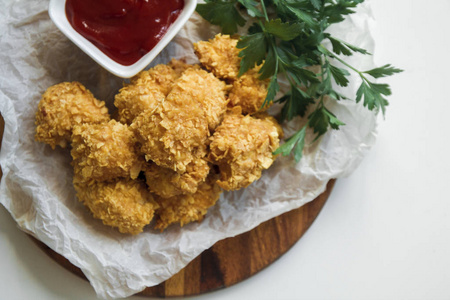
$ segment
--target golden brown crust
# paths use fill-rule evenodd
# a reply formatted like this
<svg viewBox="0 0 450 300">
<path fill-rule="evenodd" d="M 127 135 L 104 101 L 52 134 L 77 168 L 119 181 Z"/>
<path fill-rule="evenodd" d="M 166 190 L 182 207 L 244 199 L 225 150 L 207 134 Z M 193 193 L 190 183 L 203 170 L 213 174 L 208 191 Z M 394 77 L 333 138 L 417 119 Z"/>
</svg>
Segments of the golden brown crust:
<svg viewBox="0 0 450 300">
<path fill-rule="evenodd" d="M 36 129 L 35 140 L 49 144 L 53 149 L 58 145 L 64 148 L 69 144 L 72 133 L 72 129 L 74 125 L 86 123 L 96 124 L 108 121 L 110 117 L 104 102 L 95 99 L 91 92 L 78 82 L 65 82 L 49 87 L 43 95 L 38 105 L 38 109 L 36 113 Z"/>
<path fill-rule="evenodd" d="M 142 71 L 131 79 L 130 83 L 124 86 L 115 97 L 114 105 L 118 108 L 119 121 L 126 124 L 131 124 L 135 117 L 145 110 L 154 110 L 164 99 L 171 87 L 173 82 L 178 76 L 177 72 L 169 66 L 165 65 L 158 65 L 147 71 Z"/>
<path fill-rule="evenodd" d="M 135 117 L 146 110 L 153 111 L 165 98 L 172 88 L 174 81 L 180 77 L 182 73 L 188 69 L 199 69 L 199 66 L 187 64 L 179 60 L 172 59 L 172 61 L 167 65 L 160 64 L 146 71 L 142 71 L 131 79 L 130 83 L 124 86 L 115 97 L 114 105 L 118 108 L 118 120 L 123 123 L 127 124 L 131 124 Z"/>
<path fill-rule="evenodd" d="M 134 84 L 130 84 L 121 89 L 119 93 L 115 97 L 114 105 L 118 108 L 118 121 L 125 124 L 131 124 L 134 119 L 142 112 L 145 110 L 153 110 L 164 100 L 165 96 L 160 90 L 153 85 L 147 83 L 143 80 L 136 80 Z M 141 74 L 142 78 L 145 74 Z"/>
<path fill-rule="evenodd" d="M 217 34 L 215 38 L 208 41 L 201 41 L 194 44 L 195 51 L 202 65 L 207 69 L 212 72 L 219 78 L 232 81 L 232 86 L 229 97 L 231 107 L 236 106 L 241 106 L 243 114 L 253 114 L 261 109 L 267 94 L 269 79 L 264 80 L 260 80 L 258 72 L 262 66 L 258 66 L 248 71 L 238 78 L 241 58 L 238 56 L 240 50 L 236 47 L 238 40 L 230 37 L 229 35 L 225 35 Z M 269 108 L 266 105 L 263 110 Z"/>
<path fill-rule="evenodd" d="M 252 114 L 256 112 L 265 110 L 271 105 L 265 105 L 263 108 L 264 101 L 267 95 L 269 79 L 264 80 L 260 80 L 258 72 L 261 67 L 255 67 L 254 69 L 250 70 L 233 82 L 233 85 L 229 95 L 230 105 L 233 106 L 241 106 L 243 114 Z"/>
<path fill-rule="evenodd" d="M 256 118 L 257 119 L 265 120 L 270 122 L 276 127 L 278 134 L 279 139 L 283 138 L 284 134 L 283 130 L 281 126 L 275 118 L 267 113 L 267 112 L 262 111 L 264 112 L 259 112 L 252 115 L 252 117 Z"/>
<path fill-rule="evenodd" d="M 230 88 L 224 82 L 218 79 L 212 74 L 200 69 L 191 69 L 182 74 L 183 75 L 178 83 L 180 89 L 172 92 L 189 93 L 200 103 L 204 111 L 208 123 L 208 127 L 211 132 L 220 124 L 227 109 L 228 100 L 226 98 L 226 91 Z"/>
<path fill-rule="evenodd" d="M 185 173 L 187 165 L 195 159 L 204 157 L 206 153 L 206 147 L 208 143 L 209 128 L 221 119 L 226 106 L 226 102 L 224 94 L 225 84 L 217 79 L 213 80 L 212 75 L 202 70 L 188 69 L 183 74 L 174 84 L 172 89 L 165 100 L 154 112 L 146 111 L 139 115 L 131 125 L 142 145 L 141 149 L 147 160 L 151 160 L 160 166 L 169 168 L 180 173 Z M 208 102 L 216 101 L 223 104 L 216 106 Z"/>
<path fill-rule="evenodd" d="M 236 190 L 247 186 L 261 176 L 261 172 L 272 164 L 274 159 L 273 152 L 278 146 L 282 130 L 274 118 L 259 110 L 267 94 L 268 80 L 260 81 L 257 67 L 238 78 L 240 60 L 236 46 L 237 40 L 224 35 L 217 35 L 212 41 L 195 43 L 195 49 L 203 66 L 218 77 L 196 65 L 188 65 L 182 61 L 172 60 L 168 65 L 160 65 L 138 74 L 116 94 L 117 120 L 110 120 L 103 102 L 98 101 L 79 83 L 65 83 L 49 88 L 42 98 L 36 118 L 36 139 L 50 144 L 54 148 L 57 144 L 64 148 L 71 140 L 74 171 L 74 184 L 79 200 L 89 208 L 95 217 L 102 220 L 104 224 L 118 228 L 120 232 L 138 234 L 152 220 L 154 213 L 158 216 L 156 228 L 163 230 L 172 223 L 178 223 L 182 226 L 190 222 L 202 220 L 207 211 L 220 197 L 221 189 Z M 141 170 L 145 171 L 146 182 L 135 180 Z M 216 174 L 211 164 L 217 164 L 221 174 Z M 231 111 L 225 114 L 229 106 Z M 155 202 L 151 193 L 155 193 Z M 218 78 L 227 80 L 228 84 Z"/>
<path fill-rule="evenodd" d="M 187 165 L 185 173 L 180 174 L 171 169 L 161 167 L 153 163 L 148 163 L 145 168 L 145 173 L 146 181 L 150 191 L 163 198 L 168 198 L 179 195 L 189 193 L 195 193 L 199 185 L 204 182 L 209 172 L 210 168 L 206 160 L 202 159 L 197 159 Z"/>
<path fill-rule="evenodd" d="M 110 122 L 101 124 L 84 124 L 75 126 L 73 130 L 72 141 L 72 148 L 71 152 L 75 174 L 81 178 L 90 179 L 94 179 L 98 181 L 104 181 L 113 179 L 119 177 L 127 177 L 136 178 L 141 170 L 141 166 L 143 162 L 139 157 L 136 151 L 136 140 L 133 133 L 128 127 L 112 119 Z"/>
<path fill-rule="evenodd" d="M 270 167 L 274 160 L 274 156 L 272 153 L 279 147 L 279 138 L 278 127 L 273 124 L 272 120 L 262 119 L 257 119 L 250 116 L 242 116 L 240 113 L 240 108 L 236 107 L 230 113 L 226 115 L 222 123 L 211 138 L 210 151 L 209 157 L 211 161 L 219 166 L 221 177 L 217 184 L 225 190 L 237 190 L 247 186 L 256 180 L 260 178 L 262 170 Z"/>
<path fill-rule="evenodd" d="M 215 38 L 208 41 L 200 41 L 194 44 L 194 50 L 200 61 L 203 66 L 219 78 L 224 79 L 236 80 L 239 72 L 240 64 L 239 49 L 236 47 L 238 40 L 232 38 L 228 35 L 217 34 Z"/>
<path fill-rule="evenodd" d="M 173 223 L 178 223 L 182 226 L 195 221 L 201 221 L 209 208 L 216 203 L 220 196 L 221 190 L 219 186 L 215 183 L 216 179 L 215 175 L 210 175 L 205 182 L 202 183 L 198 188 L 196 193 L 192 194 L 186 194 L 168 198 L 163 198 L 155 196 L 156 201 L 160 207 L 157 211 L 157 220 L 155 228 L 163 230 Z"/>
<path fill-rule="evenodd" d="M 106 225 L 118 228 L 121 233 L 137 234 L 143 231 L 144 226 L 148 225 L 151 221 L 153 217 L 155 209 L 158 209 L 158 204 L 154 201 L 152 196 L 148 191 L 144 182 L 128 179 L 118 179 L 106 182 L 97 182 L 92 180 L 88 181 L 80 180 L 75 176 L 74 181 L 74 185 L 77 192 L 77 196 L 80 201 L 89 208 L 95 218 L 100 219 Z"/>
</svg>

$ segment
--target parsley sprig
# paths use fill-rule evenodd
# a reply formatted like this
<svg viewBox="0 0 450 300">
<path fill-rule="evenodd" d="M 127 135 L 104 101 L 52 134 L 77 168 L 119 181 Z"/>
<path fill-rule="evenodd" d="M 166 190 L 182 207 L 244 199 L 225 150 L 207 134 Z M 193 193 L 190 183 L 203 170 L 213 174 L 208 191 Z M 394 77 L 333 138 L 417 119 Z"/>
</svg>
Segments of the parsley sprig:
<svg viewBox="0 0 450 300">
<path fill-rule="evenodd" d="M 296 162 L 302 158 L 307 126 L 315 133 L 315 141 L 330 129 L 339 129 L 344 123 L 325 106 L 325 97 L 338 101 L 347 98 L 334 89 L 333 82 L 342 87 L 348 87 L 350 71 L 359 75 L 362 82 L 355 96 L 356 102 L 363 101 L 363 105 L 372 111 L 385 113 L 385 108 L 388 104 L 386 97 L 392 94 L 388 84 L 374 82 L 374 79 L 390 76 L 403 71 L 388 64 L 381 67 L 365 71 L 361 71 L 345 62 L 340 56 L 349 56 L 355 53 L 370 55 L 367 51 L 334 37 L 325 30 L 330 26 L 343 21 L 346 16 L 355 13 L 354 8 L 365 0 L 206 0 L 206 3 L 197 5 L 197 12 L 210 23 L 221 27 L 224 34 L 235 34 L 239 27 L 245 26 L 249 21 L 254 23 L 248 28 L 248 34 L 240 37 L 237 47 L 241 50 L 239 54 L 241 61 L 239 76 L 258 65 L 263 64 L 259 72 L 261 80 L 270 78 L 267 96 L 262 107 L 273 101 L 283 103 L 281 114 L 281 121 L 290 121 L 296 116 L 307 117 L 307 123 L 273 153 L 286 156 L 293 152 Z M 278 80 L 281 73 L 288 80 L 291 88 L 284 96 L 275 101 L 275 97 L 280 88 Z M 320 66 L 320 72 L 316 73 L 307 68 L 314 66 Z M 331 42 L 332 50 L 327 49 L 324 45 L 325 40 Z M 315 108 L 308 113 L 311 104 Z M 340 67 L 334 62 L 340 62 Z"/>
</svg>

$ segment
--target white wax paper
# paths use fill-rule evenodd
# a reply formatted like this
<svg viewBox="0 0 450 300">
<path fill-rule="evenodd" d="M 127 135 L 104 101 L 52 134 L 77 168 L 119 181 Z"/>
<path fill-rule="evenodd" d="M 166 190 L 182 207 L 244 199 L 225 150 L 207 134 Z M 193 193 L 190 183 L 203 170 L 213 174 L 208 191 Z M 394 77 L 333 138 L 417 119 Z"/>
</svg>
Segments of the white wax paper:
<svg viewBox="0 0 450 300">
<path fill-rule="evenodd" d="M 7 208 L 21 229 L 39 239 L 83 271 L 99 296 L 103 298 L 126 297 L 163 281 L 175 274 L 203 251 L 219 240 L 246 232 L 262 222 L 309 202 L 321 193 L 330 179 L 347 175 L 355 169 L 375 140 L 376 117 L 360 105 L 356 105 L 353 101 L 329 102 L 326 106 L 347 124 L 338 131 L 330 131 L 317 143 L 306 145 L 304 158 L 296 165 L 292 158 L 280 157 L 269 170 L 263 172 L 262 178 L 244 190 L 223 194 L 217 204 L 211 209 L 203 222 L 190 224 L 182 228 L 173 225 L 162 234 L 147 227 L 143 233 L 136 236 L 124 235 L 94 219 L 85 207 L 77 201 L 72 184 L 71 158 L 68 150 L 53 149 L 34 140 L 36 108 L 42 94 L 49 86 L 65 81 L 80 81 L 111 108 L 114 95 L 122 85 L 123 80 L 105 71 L 60 33 L 50 20 L 47 11 L 48 1 L 20 1 L 3 1 L 0 17 L 0 110 L 6 122 L 0 158 L 3 174 L 0 191 L 0 202 Z M 185 58 L 192 63 L 197 61 L 192 51 L 192 42 L 211 38 L 217 31 L 195 14 L 177 37 L 158 58 L 158 62 L 167 62 L 171 58 Z M 347 41 L 372 51 L 373 45 L 369 28 L 373 21 L 369 6 L 365 4 L 345 22 L 330 29 Z M 371 57 L 354 56 L 347 59 L 351 64 L 363 69 L 372 67 Z M 357 77 L 352 77 L 353 84 L 342 93 L 353 99 L 359 81 Z M 285 127 L 287 137 L 302 123 L 298 118 Z"/>
</svg>

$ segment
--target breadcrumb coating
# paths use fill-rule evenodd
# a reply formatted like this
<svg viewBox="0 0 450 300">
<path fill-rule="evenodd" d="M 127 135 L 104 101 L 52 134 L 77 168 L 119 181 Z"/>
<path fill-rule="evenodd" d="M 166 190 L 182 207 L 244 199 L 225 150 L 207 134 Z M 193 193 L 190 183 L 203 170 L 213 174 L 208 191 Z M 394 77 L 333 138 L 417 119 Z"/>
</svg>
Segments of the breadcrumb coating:
<svg viewBox="0 0 450 300">
<path fill-rule="evenodd" d="M 217 34 L 215 38 L 208 41 L 200 41 L 194 44 L 194 50 L 200 61 L 203 66 L 219 78 L 224 79 L 236 80 L 239 72 L 240 64 L 239 49 L 236 47 L 238 40 L 234 39 L 227 35 Z"/>
<path fill-rule="evenodd" d="M 226 107 L 225 92 L 226 85 L 204 70 L 194 69 L 187 69 L 174 84 L 172 89 L 164 101 L 154 112 L 148 111 L 143 112 L 136 118 L 131 126 L 135 132 L 142 146 L 141 151 L 145 154 L 146 160 L 152 160 L 158 165 L 182 173 L 186 172 L 186 166 L 194 160 L 205 156 L 209 133 L 209 128 L 220 122 Z M 213 104 L 214 100 L 221 105 Z"/>
<path fill-rule="evenodd" d="M 146 110 L 154 110 L 164 99 L 172 88 L 174 81 L 179 78 L 184 71 L 191 68 L 199 68 L 199 66 L 187 64 L 179 60 L 172 59 L 172 61 L 167 65 L 160 64 L 146 71 L 142 71 L 131 79 L 129 84 L 126 84 L 115 97 L 114 105 L 118 108 L 118 120 L 122 123 L 129 124 L 141 113 Z"/>
<path fill-rule="evenodd" d="M 273 162 L 275 157 L 272 153 L 279 147 L 279 135 L 278 131 L 280 127 L 275 125 L 270 119 L 257 119 L 248 115 L 246 116 L 241 115 L 240 107 L 235 107 L 230 113 L 226 115 L 223 122 L 216 130 L 211 139 L 209 159 L 219 166 L 221 178 L 216 183 L 225 190 L 237 190 L 247 186 L 261 177 L 262 170 L 270 167 Z"/>
<path fill-rule="evenodd" d="M 57 145 L 64 148 L 69 144 L 72 133 L 72 129 L 74 125 L 86 123 L 99 124 L 97 123 L 107 122 L 110 118 L 109 114 L 104 102 L 96 99 L 89 90 L 87 90 L 80 82 L 65 82 L 49 87 L 43 95 L 38 105 L 38 109 L 36 113 L 36 131 L 35 138 L 37 141 L 49 144 L 54 150 Z"/>
<path fill-rule="evenodd" d="M 100 219 L 106 225 L 118 228 L 121 233 L 137 234 L 143 231 L 143 228 L 150 223 L 153 218 L 155 210 L 159 207 L 148 190 L 144 182 L 128 179 L 118 179 L 111 181 L 103 182 L 78 180 L 76 175 L 74 179 L 74 184 L 78 199 L 89 208 L 95 218 Z"/>
<path fill-rule="evenodd" d="M 199 185 L 204 182 L 210 170 L 210 168 L 206 160 L 202 159 L 197 159 L 187 165 L 185 173 L 180 174 L 170 169 L 161 167 L 153 163 L 146 164 L 145 173 L 146 181 L 150 191 L 163 198 L 168 198 L 179 195 L 189 193 L 195 193 Z"/>
<path fill-rule="evenodd" d="M 157 216 L 155 228 L 158 229 L 163 230 L 173 223 L 178 223 L 182 226 L 195 221 L 200 221 L 203 219 L 209 208 L 215 204 L 219 198 L 222 191 L 219 186 L 214 182 L 218 179 L 214 175 L 210 175 L 205 182 L 202 183 L 198 188 L 196 193 L 192 194 L 186 194 L 168 198 L 163 198 L 155 196 L 156 201 L 160 207 L 157 211 Z"/>
<path fill-rule="evenodd" d="M 241 106 L 243 114 L 253 114 L 261 109 L 267 94 L 269 79 L 260 80 L 258 72 L 262 66 L 258 66 L 248 71 L 238 78 L 241 58 L 238 56 L 240 50 L 236 47 L 238 40 L 230 37 L 229 35 L 225 35 L 217 34 L 215 38 L 208 41 L 201 41 L 194 44 L 194 49 L 201 63 L 204 67 L 212 72 L 219 78 L 233 81 L 229 97 L 230 106 Z M 268 109 L 267 105 L 264 109 Z"/>
<path fill-rule="evenodd" d="M 271 105 L 265 105 L 263 108 L 262 106 L 267 95 L 268 87 L 270 79 L 260 80 L 258 72 L 261 67 L 255 67 L 244 74 L 235 81 L 234 80 L 233 85 L 229 95 L 230 105 L 234 107 L 235 106 L 241 106 L 243 114 L 252 114 L 256 112 L 266 110 Z"/>
<path fill-rule="evenodd" d="M 267 113 L 268 112 L 259 112 L 251 116 L 257 119 L 265 120 L 270 122 L 276 127 L 279 139 L 283 138 L 284 134 L 283 130 L 281 126 L 275 118 Z"/>
<path fill-rule="evenodd" d="M 121 89 L 119 93 L 115 97 L 114 105 L 118 108 L 118 120 L 122 123 L 127 124 L 131 124 L 134 119 L 142 112 L 145 110 L 153 110 L 164 100 L 165 96 L 161 91 L 156 84 L 148 83 L 148 72 L 144 73 L 140 73 L 138 79 L 136 79 Z"/>
<path fill-rule="evenodd" d="M 118 108 L 116 120 L 111 120 L 104 102 L 95 99 L 92 94 L 78 82 L 62 83 L 49 88 L 43 95 L 36 114 L 36 140 L 48 143 L 54 148 L 58 145 L 64 148 L 71 142 L 74 172 L 74 183 L 78 199 L 88 207 L 94 216 L 123 233 L 138 234 L 156 216 L 156 228 L 162 230 L 175 223 L 182 225 L 195 221 L 201 221 L 208 210 L 219 198 L 222 190 L 237 190 L 247 186 L 260 177 L 263 169 L 268 169 L 275 159 L 272 153 L 277 149 L 283 132 L 276 120 L 261 110 L 267 91 L 269 80 L 260 81 L 257 67 L 238 77 L 241 59 L 236 45 L 238 40 L 219 33 L 213 40 L 193 44 L 201 63 L 208 71 L 201 69 L 199 65 L 189 65 L 179 60 L 172 60 L 168 65 L 158 65 L 133 77 L 116 95 L 114 105 Z M 137 179 L 142 170 L 145 175 L 145 182 Z"/>
<path fill-rule="evenodd" d="M 211 132 L 220 124 L 227 109 L 228 101 L 226 97 L 226 92 L 230 87 L 210 73 L 199 69 L 191 69 L 184 72 L 178 84 L 181 89 L 178 92 L 190 94 L 199 101 L 204 111 L 208 123 L 208 127 Z"/>
<path fill-rule="evenodd" d="M 125 125 L 113 120 L 109 122 L 100 124 L 84 124 L 74 126 L 72 138 L 72 148 L 71 152 L 75 173 L 81 177 L 79 178 L 92 179 L 99 181 L 105 181 L 120 177 L 126 177 L 137 178 L 141 169 L 143 161 L 137 153 L 136 140 L 132 131 Z"/>
</svg>

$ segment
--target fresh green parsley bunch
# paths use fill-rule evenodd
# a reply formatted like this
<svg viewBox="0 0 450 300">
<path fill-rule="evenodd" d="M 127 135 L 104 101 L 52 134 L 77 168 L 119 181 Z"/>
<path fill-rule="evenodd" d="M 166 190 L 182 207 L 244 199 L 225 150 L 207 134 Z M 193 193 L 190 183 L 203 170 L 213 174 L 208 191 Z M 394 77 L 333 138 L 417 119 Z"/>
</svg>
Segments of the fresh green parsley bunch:
<svg viewBox="0 0 450 300">
<path fill-rule="evenodd" d="M 325 31 L 330 25 L 342 22 L 346 16 L 355 12 L 354 8 L 365 0 L 266 0 L 262 1 L 250 0 L 206 0 L 206 3 L 197 5 L 197 12 L 211 24 L 221 26 L 223 34 L 235 34 L 239 28 L 246 25 L 249 19 L 253 23 L 248 30 L 248 34 L 240 37 L 237 47 L 242 49 L 239 54 L 241 61 L 239 76 L 257 65 L 263 64 L 259 72 L 261 79 L 271 78 L 263 107 L 273 101 L 283 103 L 280 122 L 289 121 L 296 116 L 304 117 L 309 112 L 306 124 L 277 149 L 275 154 L 289 155 L 293 150 L 295 161 L 301 160 L 305 140 L 306 128 L 310 127 L 316 135 L 316 140 L 330 129 L 337 129 L 344 124 L 325 106 L 324 97 L 328 97 L 337 101 L 348 98 L 334 90 L 332 80 L 340 87 L 348 87 L 350 71 L 356 72 L 361 78 L 362 82 L 356 94 L 355 102 L 361 102 L 370 110 L 384 113 L 388 102 L 385 97 L 392 94 L 388 84 L 375 83 L 372 78 L 386 77 L 403 71 L 388 64 L 381 67 L 365 71 L 358 70 L 344 61 L 341 56 L 348 56 L 358 53 L 369 55 L 367 51 L 332 36 Z M 283 74 L 290 84 L 290 92 L 275 101 L 275 96 L 280 89 L 279 74 Z M 312 66 L 320 66 L 320 73 L 315 73 L 306 68 Z M 332 44 L 332 52 L 322 45 L 327 40 Z M 347 68 L 338 67 L 331 63 L 336 60 Z M 309 105 L 314 105 L 314 110 L 308 110 Z"/>
</svg>

